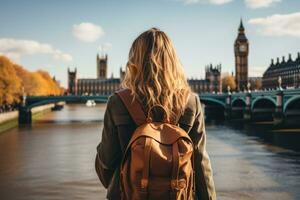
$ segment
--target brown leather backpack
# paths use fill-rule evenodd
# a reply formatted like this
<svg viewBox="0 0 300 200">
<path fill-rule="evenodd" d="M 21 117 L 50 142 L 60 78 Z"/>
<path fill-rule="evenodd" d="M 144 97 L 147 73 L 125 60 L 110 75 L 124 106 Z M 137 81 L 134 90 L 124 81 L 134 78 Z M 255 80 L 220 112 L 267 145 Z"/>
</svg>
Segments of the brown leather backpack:
<svg viewBox="0 0 300 200">
<path fill-rule="evenodd" d="M 120 182 L 121 188 L 121 195 L 123 200 L 169 200 L 189 200 L 194 198 L 194 185 L 193 158 L 193 144 L 190 138 L 186 132 L 178 126 L 167 122 L 164 119 L 163 122 L 153 122 L 150 117 L 151 109 L 148 112 L 147 119 L 140 103 L 132 98 L 130 90 L 122 90 L 116 93 L 120 96 L 128 111 L 138 127 L 134 132 L 127 147 L 122 161 L 121 168 Z"/>
</svg>

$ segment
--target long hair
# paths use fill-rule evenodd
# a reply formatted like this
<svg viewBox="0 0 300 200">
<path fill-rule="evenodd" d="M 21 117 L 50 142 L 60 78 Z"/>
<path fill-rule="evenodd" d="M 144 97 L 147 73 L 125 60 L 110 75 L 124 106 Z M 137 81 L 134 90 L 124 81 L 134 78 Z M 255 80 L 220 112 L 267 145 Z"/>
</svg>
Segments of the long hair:
<svg viewBox="0 0 300 200">
<path fill-rule="evenodd" d="M 162 106 L 166 112 L 167 119 L 171 120 L 175 120 L 179 115 L 183 113 L 186 104 L 191 91 L 189 86 L 181 64 L 176 54 L 173 44 L 167 35 L 162 31 L 156 28 L 152 28 L 139 35 L 134 41 L 130 50 L 124 79 L 121 86 L 123 88 L 131 89 L 133 96 L 147 104 L 145 106 L 147 111 L 154 106 Z"/>
</svg>

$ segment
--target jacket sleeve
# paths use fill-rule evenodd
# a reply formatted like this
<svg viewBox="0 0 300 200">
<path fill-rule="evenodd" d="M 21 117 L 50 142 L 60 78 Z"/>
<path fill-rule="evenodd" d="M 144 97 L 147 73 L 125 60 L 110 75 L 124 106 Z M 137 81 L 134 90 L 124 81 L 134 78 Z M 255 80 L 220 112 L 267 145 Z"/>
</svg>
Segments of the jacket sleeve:
<svg viewBox="0 0 300 200">
<path fill-rule="evenodd" d="M 190 132 L 190 136 L 194 143 L 194 165 L 195 171 L 196 191 L 196 195 L 199 200 L 215 200 L 216 198 L 215 188 L 213 178 L 213 174 L 209 157 L 206 151 L 206 137 L 204 119 L 204 115 L 198 95 L 196 97 L 196 117 L 194 123 Z"/>
<path fill-rule="evenodd" d="M 106 189 L 109 185 L 111 181 L 114 172 L 120 162 L 121 158 L 121 153 L 120 146 L 118 138 L 117 129 L 114 122 L 112 117 L 112 113 L 111 108 L 112 110 L 113 104 L 112 97 L 110 97 L 108 101 L 106 110 L 104 116 L 104 124 L 102 132 L 102 136 L 100 144 L 97 147 L 97 153 L 95 161 L 95 165 L 96 171 L 100 180 Z"/>
</svg>

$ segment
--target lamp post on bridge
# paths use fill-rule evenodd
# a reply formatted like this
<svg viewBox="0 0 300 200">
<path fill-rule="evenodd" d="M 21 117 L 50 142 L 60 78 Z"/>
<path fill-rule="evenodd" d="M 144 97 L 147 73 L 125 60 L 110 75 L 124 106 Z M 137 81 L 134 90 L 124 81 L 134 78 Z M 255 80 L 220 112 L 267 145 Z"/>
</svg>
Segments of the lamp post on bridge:
<svg viewBox="0 0 300 200">
<path fill-rule="evenodd" d="M 246 104 L 245 109 L 243 115 L 244 120 L 248 121 L 251 120 L 251 85 L 249 81 L 247 84 Z"/>
<path fill-rule="evenodd" d="M 279 87 L 278 88 L 278 92 L 276 94 L 276 106 L 275 111 L 273 115 L 274 123 L 275 125 L 279 125 L 283 123 L 284 119 L 283 106 L 283 90 L 281 86 L 282 82 L 281 76 L 279 76 L 278 79 L 278 83 Z"/>
<path fill-rule="evenodd" d="M 22 102 L 20 107 L 19 108 L 19 115 L 18 119 L 19 125 L 30 124 L 31 124 L 32 120 L 32 114 L 31 110 L 27 108 L 27 104 L 26 101 L 27 97 L 23 86 L 22 91 Z"/>
<path fill-rule="evenodd" d="M 232 102 L 231 89 L 229 85 L 227 87 L 227 93 L 226 102 L 224 115 L 226 120 L 229 120 L 231 117 L 231 100 Z"/>
<path fill-rule="evenodd" d="M 297 87 L 300 88 L 300 74 L 299 72 L 298 78 Z"/>
<path fill-rule="evenodd" d="M 282 87 L 282 79 L 280 75 L 278 78 L 278 88 L 281 92 L 283 90 Z"/>
<path fill-rule="evenodd" d="M 22 99 L 21 106 L 26 106 L 26 97 L 27 99 L 24 87 L 22 87 Z"/>
</svg>

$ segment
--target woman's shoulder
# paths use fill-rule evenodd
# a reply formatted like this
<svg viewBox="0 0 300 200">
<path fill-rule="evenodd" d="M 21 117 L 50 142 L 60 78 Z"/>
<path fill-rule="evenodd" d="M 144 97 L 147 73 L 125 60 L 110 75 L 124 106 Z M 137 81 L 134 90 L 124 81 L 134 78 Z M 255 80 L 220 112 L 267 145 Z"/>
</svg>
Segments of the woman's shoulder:
<svg viewBox="0 0 300 200">
<path fill-rule="evenodd" d="M 195 93 L 191 93 L 189 96 L 185 109 L 185 114 L 186 112 L 191 113 L 196 113 L 197 111 L 200 100 L 199 99 L 199 95 Z"/>
<path fill-rule="evenodd" d="M 199 95 L 195 93 L 191 93 L 189 96 L 188 101 L 186 105 L 183 113 L 180 117 L 178 123 L 179 121 L 179 124 L 187 125 L 189 127 L 193 126 L 193 124 L 197 115 L 198 115 L 199 109 L 200 108 L 198 108 L 200 104 Z"/>
<path fill-rule="evenodd" d="M 114 93 L 109 96 L 107 104 L 107 110 L 109 110 L 111 117 L 115 124 L 115 125 L 119 125 L 132 124 L 133 122 L 126 107 L 122 101 L 118 94 Z"/>
<path fill-rule="evenodd" d="M 108 97 L 107 108 L 111 109 L 114 113 L 121 113 L 119 112 L 123 113 L 126 112 L 126 108 L 124 104 L 121 99 L 117 93 L 114 93 L 112 94 Z"/>
</svg>

